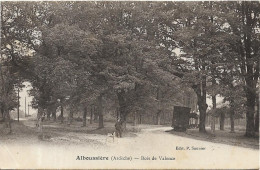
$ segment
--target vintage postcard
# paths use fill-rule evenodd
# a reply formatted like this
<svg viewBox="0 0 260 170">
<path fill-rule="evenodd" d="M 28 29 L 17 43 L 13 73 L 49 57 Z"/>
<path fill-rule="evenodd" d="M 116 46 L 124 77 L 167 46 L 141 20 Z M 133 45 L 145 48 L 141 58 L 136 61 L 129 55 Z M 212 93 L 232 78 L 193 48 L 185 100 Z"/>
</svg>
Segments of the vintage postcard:
<svg viewBox="0 0 260 170">
<path fill-rule="evenodd" d="M 259 97 L 260 37 L 260 1 L 255 1 L 1 1 L 1 46 L 0 69 L 0 169 L 259 169 Z"/>
</svg>

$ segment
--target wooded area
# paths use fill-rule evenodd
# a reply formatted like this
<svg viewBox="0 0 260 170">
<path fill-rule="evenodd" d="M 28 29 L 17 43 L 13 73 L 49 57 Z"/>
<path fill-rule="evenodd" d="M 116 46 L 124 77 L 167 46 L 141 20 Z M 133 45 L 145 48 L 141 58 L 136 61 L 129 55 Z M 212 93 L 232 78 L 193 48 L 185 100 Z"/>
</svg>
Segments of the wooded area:
<svg viewBox="0 0 260 170">
<path fill-rule="evenodd" d="M 9 112 L 18 106 L 17 89 L 22 89 L 22 82 L 30 82 L 33 88 L 29 94 L 34 97 L 32 107 L 38 109 L 38 125 L 43 121 L 44 113 L 56 120 L 56 111 L 59 107 L 61 114 L 57 118 L 62 124 L 64 119 L 63 112 L 65 107 L 69 111 L 68 126 L 72 123 L 74 112 L 81 112 L 83 116 L 83 126 L 87 125 L 87 115 L 95 119 L 99 121 L 99 129 L 104 127 L 104 108 L 108 108 L 118 113 L 120 121 L 124 124 L 130 114 L 146 116 L 145 112 L 152 112 L 158 115 L 156 122 L 160 122 L 160 114 L 162 109 L 168 109 L 172 114 L 172 109 L 182 95 L 192 90 L 196 95 L 199 114 L 199 132 L 206 132 L 205 125 L 208 106 L 206 102 L 207 96 L 212 97 L 213 113 L 223 121 L 223 112 L 217 110 L 216 95 L 222 96 L 229 104 L 229 112 L 231 124 L 231 131 L 234 131 L 234 116 L 246 113 L 246 137 L 254 137 L 259 131 L 259 89 L 260 45 L 260 2 L 217 2 L 213 1 L 207 2 L 66 2 L 59 2 L 1 2 L 1 36 L 0 85 L 0 107 L 2 116 L 11 132 L 11 120 Z"/>
</svg>

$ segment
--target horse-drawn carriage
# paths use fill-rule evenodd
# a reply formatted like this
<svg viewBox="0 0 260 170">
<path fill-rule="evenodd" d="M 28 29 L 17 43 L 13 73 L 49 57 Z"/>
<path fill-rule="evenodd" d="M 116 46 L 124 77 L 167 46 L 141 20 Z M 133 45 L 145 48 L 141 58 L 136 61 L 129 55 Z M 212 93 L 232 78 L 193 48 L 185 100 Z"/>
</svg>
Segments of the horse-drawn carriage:
<svg viewBox="0 0 260 170">
<path fill-rule="evenodd" d="M 189 128 L 197 128 L 198 126 L 198 115 L 196 113 L 192 113 L 190 112 L 191 108 L 179 106 L 174 106 L 173 116 L 172 123 L 172 127 L 173 127 L 175 131 L 185 131 Z"/>
</svg>

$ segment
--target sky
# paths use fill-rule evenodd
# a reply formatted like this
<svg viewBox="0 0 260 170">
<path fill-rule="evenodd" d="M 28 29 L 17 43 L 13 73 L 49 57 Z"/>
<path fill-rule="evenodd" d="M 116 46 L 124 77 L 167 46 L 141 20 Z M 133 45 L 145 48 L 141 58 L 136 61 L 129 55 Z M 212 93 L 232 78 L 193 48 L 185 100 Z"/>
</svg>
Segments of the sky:
<svg viewBox="0 0 260 170">
<path fill-rule="evenodd" d="M 28 91 L 29 90 L 32 88 L 31 84 L 29 82 L 25 82 L 22 84 L 26 86 L 21 90 L 20 91 L 20 111 L 21 109 L 24 113 L 25 109 L 25 97 L 26 99 L 26 114 L 28 114 L 28 104 L 31 105 L 31 100 L 32 102 L 33 97 L 31 96 L 29 96 Z M 33 107 L 29 106 L 29 114 L 31 115 L 35 113 L 37 113 L 37 110 L 36 109 L 32 109 L 32 108 Z"/>
</svg>

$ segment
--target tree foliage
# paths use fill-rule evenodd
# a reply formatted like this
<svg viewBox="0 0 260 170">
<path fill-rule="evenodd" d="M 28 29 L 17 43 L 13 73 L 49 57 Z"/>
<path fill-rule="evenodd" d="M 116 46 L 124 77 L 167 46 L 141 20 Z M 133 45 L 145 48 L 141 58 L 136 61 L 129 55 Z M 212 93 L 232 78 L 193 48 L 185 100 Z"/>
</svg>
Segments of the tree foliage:
<svg viewBox="0 0 260 170">
<path fill-rule="evenodd" d="M 56 104 L 60 105 L 67 105 L 73 108 L 81 107 L 85 108 L 94 103 L 98 105 L 99 115 L 102 119 L 103 111 L 102 106 L 105 102 L 102 98 L 116 100 L 123 120 L 132 112 L 142 112 L 156 103 L 157 111 L 160 103 L 165 106 L 176 100 L 181 91 L 192 88 L 197 96 L 200 115 L 200 131 L 205 133 L 205 119 L 207 107 L 206 97 L 209 93 L 213 96 L 220 94 L 230 101 L 233 108 L 244 103 L 244 100 L 237 100 L 238 97 L 247 99 L 245 103 L 247 114 L 247 136 L 253 136 L 254 122 L 254 108 L 257 94 L 256 87 L 259 77 L 259 2 L 58 2 L 6 2 L 1 5 L 2 10 L 1 20 L 2 24 L 1 35 L 2 35 L 1 56 L 8 60 L 8 74 L 15 75 L 11 84 L 18 84 L 22 81 L 30 81 L 34 87 L 30 94 L 34 96 L 34 106 L 44 109 Z M 242 88 L 243 92 L 235 93 Z M 157 91 L 161 92 L 160 98 Z"/>
</svg>

